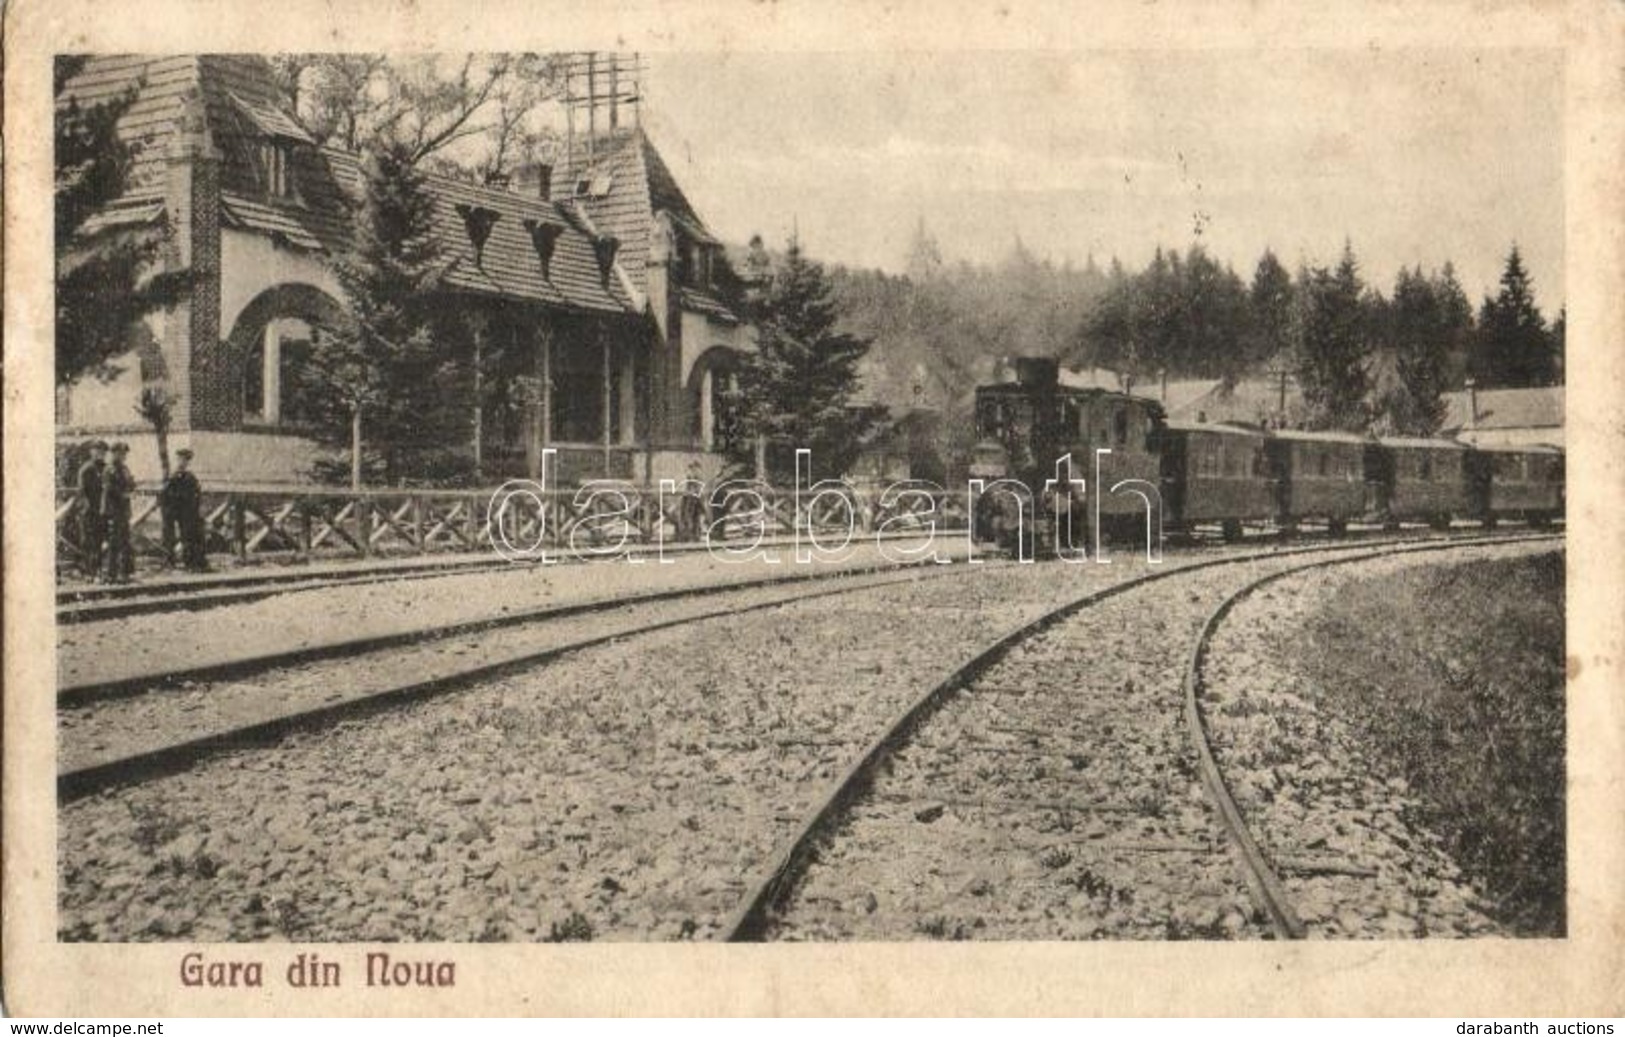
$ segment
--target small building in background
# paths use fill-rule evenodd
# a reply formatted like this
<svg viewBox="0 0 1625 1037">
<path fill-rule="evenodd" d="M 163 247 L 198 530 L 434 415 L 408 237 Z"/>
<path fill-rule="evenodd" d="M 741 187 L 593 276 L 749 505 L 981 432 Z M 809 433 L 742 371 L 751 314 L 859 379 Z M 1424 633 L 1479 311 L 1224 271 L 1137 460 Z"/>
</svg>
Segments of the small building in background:
<svg viewBox="0 0 1625 1037">
<path fill-rule="evenodd" d="M 1564 391 L 1562 386 L 1482 390 L 1474 388 L 1444 394 L 1447 410 L 1439 435 L 1474 445 L 1551 446 L 1562 448 L 1564 444 Z"/>
</svg>

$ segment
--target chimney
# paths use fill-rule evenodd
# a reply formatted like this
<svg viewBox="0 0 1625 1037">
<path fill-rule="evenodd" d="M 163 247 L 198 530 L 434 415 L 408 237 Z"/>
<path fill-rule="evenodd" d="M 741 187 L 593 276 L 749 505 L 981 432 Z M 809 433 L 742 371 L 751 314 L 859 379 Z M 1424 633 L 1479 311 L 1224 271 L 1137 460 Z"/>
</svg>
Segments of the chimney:
<svg viewBox="0 0 1625 1037">
<path fill-rule="evenodd" d="M 1479 416 L 1478 402 L 1475 379 L 1469 376 L 1465 381 L 1468 398 L 1468 421 L 1467 428 L 1476 429 Z"/>
<path fill-rule="evenodd" d="M 518 168 L 512 189 L 518 194 L 529 194 L 544 202 L 551 200 L 551 179 L 553 168 L 551 164 L 537 162 L 523 164 Z"/>
<path fill-rule="evenodd" d="M 1036 389 L 1054 389 L 1058 387 L 1059 375 L 1059 362 L 1052 358 L 1023 356 L 1015 358 L 1017 381 L 1024 386 Z"/>
</svg>

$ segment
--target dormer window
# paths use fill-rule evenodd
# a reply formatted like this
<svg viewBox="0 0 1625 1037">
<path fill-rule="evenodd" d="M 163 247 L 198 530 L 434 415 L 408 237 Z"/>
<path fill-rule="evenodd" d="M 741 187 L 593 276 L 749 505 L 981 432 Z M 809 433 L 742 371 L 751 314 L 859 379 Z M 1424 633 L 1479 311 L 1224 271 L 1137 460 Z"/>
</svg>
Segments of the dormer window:
<svg viewBox="0 0 1625 1037">
<path fill-rule="evenodd" d="M 596 171 L 589 169 L 582 174 L 575 182 L 574 193 L 576 197 L 581 198 L 601 199 L 607 197 L 613 184 L 613 174 L 606 171 Z"/>
<path fill-rule="evenodd" d="M 282 199 L 293 197 L 292 158 L 289 144 L 280 140 L 273 139 L 261 141 L 258 145 L 256 155 L 262 184 L 268 197 Z"/>
<path fill-rule="evenodd" d="M 239 115 L 238 127 L 244 139 L 250 142 L 252 162 L 266 196 L 273 199 L 288 199 L 296 196 L 293 172 L 293 148 L 300 145 L 312 147 L 316 143 L 296 120 L 273 104 L 227 92 L 227 96 Z"/>
<path fill-rule="evenodd" d="M 707 290 L 711 287 L 712 277 L 712 252 L 710 247 L 706 244 L 679 236 L 676 250 L 677 262 L 677 278 L 680 284 L 701 290 Z"/>
</svg>

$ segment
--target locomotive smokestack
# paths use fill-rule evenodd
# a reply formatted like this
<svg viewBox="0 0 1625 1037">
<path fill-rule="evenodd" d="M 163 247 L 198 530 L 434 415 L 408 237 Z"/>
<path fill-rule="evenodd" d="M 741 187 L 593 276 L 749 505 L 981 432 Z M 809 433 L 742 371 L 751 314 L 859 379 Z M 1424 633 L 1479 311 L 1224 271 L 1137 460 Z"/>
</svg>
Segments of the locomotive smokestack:
<svg viewBox="0 0 1625 1037">
<path fill-rule="evenodd" d="M 1032 388 L 1054 388 L 1058 386 L 1059 378 L 1059 364 L 1056 359 L 1043 357 L 1016 357 L 1015 361 L 1017 380 L 1021 385 Z"/>
</svg>

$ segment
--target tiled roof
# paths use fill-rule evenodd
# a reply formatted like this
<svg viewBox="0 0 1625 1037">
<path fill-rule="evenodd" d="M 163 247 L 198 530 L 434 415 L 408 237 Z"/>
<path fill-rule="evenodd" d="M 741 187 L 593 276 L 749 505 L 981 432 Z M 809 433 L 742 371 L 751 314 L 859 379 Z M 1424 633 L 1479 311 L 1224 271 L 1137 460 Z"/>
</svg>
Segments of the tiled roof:
<svg viewBox="0 0 1625 1037">
<path fill-rule="evenodd" d="M 1470 428 L 1480 429 L 1562 428 L 1565 418 L 1563 387 L 1478 390 L 1477 395 L 1477 421 L 1470 421 L 1470 397 L 1466 391 L 1445 393 L 1446 413 L 1443 428 L 1452 431 Z"/>
<path fill-rule="evenodd" d="M 200 55 L 175 57 L 105 56 L 93 57 L 65 89 L 63 96 L 94 104 L 138 87 L 137 97 L 120 122 L 120 134 L 140 148 L 130 193 L 100 218 L 106 225 L 155 218 L 162 203 L 162 156 L 178 129 L 187 95 L 203 98 L 210 135 L 222 154 L 223 218 L 227 225 L 276 237 L 296 248 L 342 254 L 350 245 L 350 200 L 360 192 L 361 176 L 358 157 L 337 148 L 302 146 L 293 149 L 292 174 L 295 198 L 268 199 L 255 164 L 252 145 L 269 135 L 303 142 L 311 139 L 293 116 L 265 60 L 255 55 Z M 426 184 L 435 201 L 433 230 L 448 266 L 447 280 L 452 288 L 579 310 L 626 313 L 634 306 L 618 276 L 602 277 L 589 224 L 571 214 L 571 203 L 552 203 L 533 196 L 467 184 L 448 177 L 429 174 Z M 490 210 L 498 216 L 478 257 L 458 209 L 460 205 Z M 546 279 L 526 222 L 560 226 Z M 647 255 L 647 236 L 637 270 Z"/>
<path fill-rule="evenodd" d="M 710 295 L 688 287 L 678 287 L 678 302 L 682 308 L 731 324 L 739 324 L 739 318 L 722 302 Z"/>
<path fill-rule="evenodd" d="M 80 230 L 85 234 L 94 234 L 113 228 L 145 225 L 156 221 L 162 213 L 164 207 L 162 198 L 150 193 L 139 195 L 127 195 L 85 220 Z"/>
<path fill-rule="evenodd" d="M 706 243 L 716 242 L 677 184 L 672 173 L 642 130 L 635 128 L 597 141 L 591 158 L 583 150 L 554 169 L 551 193 L 558 199 L 576 198 L 576 184 L 584 179 L 602 182 L 607 177 L 608 191 L 601 196 L 582 195 L 578 200 L 600 232 L 612 235 L 621 240 L 621 263 L 636 290 L 647 292 L 647 268 L 655 213 L 666 212 L 679 226 Z"/>
<path fill-rule="evenodd" d="M 161 179 L 166 148 L 178 132 L 186 98 L 195 94 L 203 103 L 210 132 L 223 157 L 222 179 L 227 190 L 250 193 L 262 190 L 247 142 L 265 133 L 248 110 L 279 113 L 276 120 L 284 133 L 306 134 L 286 108 L 286 102 L 265 59 L 256 55 L 184 55 L 180 56 L 108 55 L 92 57 L 64 88 L 62 100 L 76 99 L 83 105 L 115 99 L 134 87 L 138 96 L 119 122 L 119 135 L 138 149 L 131 185 L 152 187 Z"/>
<path fill-rule="evenodd" d="M 446 280 L 455 287 L 560 306 L 599 311 L 628 312 L 634 307 L 618 276 L 603 277 L 591 236 L 568 218 L 559 205 L 516 193 L 430 176 L 429 188 L 435 198 L 434 232 L 446 258 L 454 261 Z M 483 248 L 477 255 L 457 206 L 481 208 L 498 214 Z M 561 226 L 549 265 L 549 276 L 545 278 L 527 223 Z"/>
<path fill-rule="evenodd" d="M 307 251 L 322 251 L 323 244 L 306 224 L 300 211 L 286 207 L 275 207 L 241 196 L 222 193 L 223 215 L 226 225 L 265 233 L 282 239 L 288 244 Z"/>
<path fill-rule="evenodd" d="M 284 138 L 301 143 L 312 144 L 317 142 L 290 115 L 273 106 L 242 98 L 228 91 L 228 96 L 261 132 L 268 136 Z"/>
</svg>

